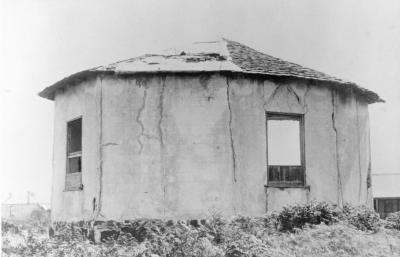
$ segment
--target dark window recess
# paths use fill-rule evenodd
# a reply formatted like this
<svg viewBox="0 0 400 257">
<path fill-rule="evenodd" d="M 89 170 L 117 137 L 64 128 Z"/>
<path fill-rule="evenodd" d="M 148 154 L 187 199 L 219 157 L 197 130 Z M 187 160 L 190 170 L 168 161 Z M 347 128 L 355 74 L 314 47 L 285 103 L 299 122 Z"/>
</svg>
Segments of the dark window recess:
<svg viewBox="0 0 400 257">
<path fill-rule="evenodd" d="M 273 184 L 280 185 L 288 185 L 286 186 L 295 185 L 303 185 L 304 181 L 304 169 L 300 166 L 275 166 L 271 165 L 269 166 L 268 167 L 268 180 L 270 185 L 275 185 Z"/>
<path fill-rule="evenodd" d="M 80 156 L 78 157 L 72 157 L 68 158 L 68 167 L 69 165 L 68 173 L 72 173 L 81 172 L 81 158 Z"/>
<path fill-rule="evenodd" d="M 385 218 L 386 217 L 391 213 L 400 211 L 400 198 L 377 198 L 375 199 L 374 200 L 374 205 L 375 211 L 379 213 L 381 218 Z"/>
<path fill-rule="evenodd" d="M 74 190 L 82 188 L 81 174 L 82 170 L 82 118 L 73 120 L 67 123 L 67 159 L 66 182 L 66 190 Z"/>
<path fill-rule="evenodd" d="M 76 152 L 80 152 L 82 149 L 82 119 L 80 118 L 75 120 L 68 122 L 68 154 L 70 154 Z"/>
<path fill-rule="evenodd" d="M 305 182 L 304 148 L 304 128 L 303 115 L 272 113 L 267 113 L 267 149 L 268 171 L 268 186 L 287 187 L 300 186 L 304 186 Z"/>
</svg>

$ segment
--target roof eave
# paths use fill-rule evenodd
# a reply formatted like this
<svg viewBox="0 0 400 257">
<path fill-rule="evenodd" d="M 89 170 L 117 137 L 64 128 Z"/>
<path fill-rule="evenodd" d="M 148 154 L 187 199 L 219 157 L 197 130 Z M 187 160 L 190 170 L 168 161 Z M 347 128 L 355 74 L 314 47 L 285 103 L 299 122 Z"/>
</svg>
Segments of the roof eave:
<svg viewBox="0 0 400 257">
<path fill-rule="evenodd" d="M 50 100 L 54 100 L 56 91 L 63 88 L 68 85 L 75 85 L 88 79 L 96 76 L 100 74 L 132 75 L 139 74 L 180 74 L 217 73 L 226 73 L 235 74 L 252 75 L 259 76 L 289 78 L 309 80 L 331 83 L 337 85 L 344 85 L 351 86 L 359 92 L 359 94 L 363 96 L 369 104 L 382 102 L 386 102 L 374 92 L 367 89 L 361 87 L 354 83 L 350 82 L 343 82 L 328 80 L 321 79 L 310 77 L 289 75 L 285 74 L 270 74 L 253 72 L 239 71 L 226 70 L 204 71 L 198 70 L 200 71 L 186 71 L 188 70 L 180 71 L 170 71 L 166 70 L 154 71 L 135 71 L 117 72 L 110 70 L 98 70 L 94 69 L 91 69 L 78 72 L 71 75 L 47 87 L 38 93 L 39 96 Z"/>
<path fill-rule="evenodd" d="M 87 80 L 88 78 L 96 76 L 99 72 L 92 69 L 88 70 L 86 70 L 75 73 L 47 87 L 37 94 L 39 95 L 39 96 L 50 100 L 54 100 L 56 91 L 63 88 L 67 85 L 74 85 Z M 102 72 L 100 73 L 104 73 L 106 72 Z"/>
</svg>

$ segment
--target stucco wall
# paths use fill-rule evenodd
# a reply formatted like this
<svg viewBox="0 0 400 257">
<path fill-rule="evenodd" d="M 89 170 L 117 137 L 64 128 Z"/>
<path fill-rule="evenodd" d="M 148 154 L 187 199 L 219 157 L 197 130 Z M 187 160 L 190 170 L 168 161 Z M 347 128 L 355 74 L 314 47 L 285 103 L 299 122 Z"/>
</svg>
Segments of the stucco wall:
<svg viewBox="0 0 400 257">
<path fill-rule="evenodd" d="M 92 199 L 97 196 L 98 188 L 98 171 L 99 167 L 98 158 L 99 141 L 98 132 L 99 134 L 98 94 L 95 79 L 82 84 L 57 93 L 55 100 L 54 135 L 53 158 L 53 177 L 51 207 L 51 217 L 54 221 L 59 220 L 74 221 L 83 219 L 81 217 L 90 218 L 92 214 Z M 82 140 L 82 179 L 84 186 L 83 191 L 65 191 L 65 183 L 67 147 L 66 143 L 67 137 L 67 122 L 78 117 L 82 117 L 82 131 L 83 135 Z"/>
<path fill-rule="evenodd" d="M 264 80 L 234 79 L 218 75 L 206 76 L 163 76 L 127 78 L 105 77 L 89 81 L 56 94 L 52 220 L 74 220 L 95 218 L 122 220 L 140 217 L 161 218 L 202 218 L 214 212 L 220 212 L 227 216 L 232 214 L 261 215 L 267 211 L 280 210 L 285 204 L 297 202 L 303 203 L 315 199 L 336 203 L 340 202 L 366 203 L 368 199 L 367 188 L 367 178 L 369 159 L 368 106 L 350 94 L 339 94 L 330 87 L 302 81 L 281 83 Z M 266 111 L 304 114 L 305 130 L 306 181 L 309 187 L 284 189 L 265 187 L 267 176 L 266 139 Z M 66 133 L 66 121 L 83 115 L 83 181 L 84 187 L 83 191 L 64 192 Z"/>
</svg>

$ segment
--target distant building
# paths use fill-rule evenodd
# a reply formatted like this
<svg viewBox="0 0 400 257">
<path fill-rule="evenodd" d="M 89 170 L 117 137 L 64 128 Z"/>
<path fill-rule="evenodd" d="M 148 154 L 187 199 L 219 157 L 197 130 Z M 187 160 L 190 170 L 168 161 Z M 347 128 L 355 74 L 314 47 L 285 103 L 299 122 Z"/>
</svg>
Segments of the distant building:
<svg viewBox="0 0 400 257">
<path fill-rule="evenodd" d="M 21 204 L 2 204 L 2 208 L 1 217 L 4 221 L 5 220 L 24 221 L 32 219 L 40 219 L 45 217 L 49 215 L 48 213 L 48 209 L 46 209 L 43 205 L 36 203 L 23 203 Z"/>
<path fill-rule="evenodd" d="M 400 173 L 385 173 L 381 174 L 373 174 L 372 185 L 373 183 L 373 188 L 374 206 L 375 210 L 379 213 L 382 218 L 386 217 L 389 213 L 396 212 L 400 211 Z"/>
<path fill-rule="evenodd" d="M 55 102 L 52 207 L 52 221 L 88 220 L 94 218 L 108 220 L 121 220 L 138 218 L 189 219 L 205 218 L 213 210 L 227 216 L 239 214 L 260 216 L 267 211 L 280 210 L 284 205 L 297 203 L 304 204 L 313 199 L 340 204 L 347 203 L 372 205 L 368 104 L 384 101 L 375 93 L 352 83 L 271 56 L 230 40 L 196 43 L 177 49 L 171 49 L 162 53 L 149 54 L 77 73 L 59 81 L 43 90 L 39 95 Z"/>
</svg>

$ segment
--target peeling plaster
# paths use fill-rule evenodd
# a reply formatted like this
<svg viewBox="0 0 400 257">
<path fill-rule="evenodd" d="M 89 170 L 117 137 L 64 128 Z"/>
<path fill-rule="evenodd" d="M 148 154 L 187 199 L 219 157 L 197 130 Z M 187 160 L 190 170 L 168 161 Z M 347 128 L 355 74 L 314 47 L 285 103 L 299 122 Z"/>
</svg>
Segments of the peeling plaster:
<svg viewBox="0 0 400 257">
<path fill-rule="evenodd" d="M 232 155 L 233 173 L 233 178 L 235 183 L 237 182 L 236 173 L 236 154 L 234 144 L 233 134 L 232 127 L 232 112 L 230 98 L 230 89 L 229 78 L 226 78 L 227 90 L 227 101 L 229 113 L 229 123 L 230 143 Z"/>
</svg>

